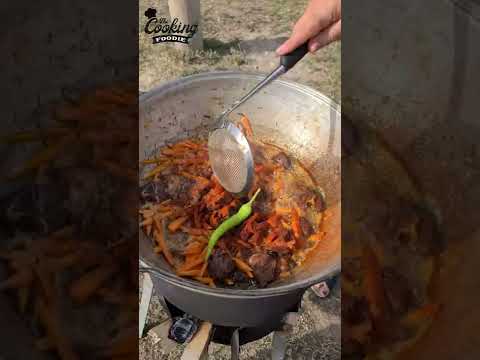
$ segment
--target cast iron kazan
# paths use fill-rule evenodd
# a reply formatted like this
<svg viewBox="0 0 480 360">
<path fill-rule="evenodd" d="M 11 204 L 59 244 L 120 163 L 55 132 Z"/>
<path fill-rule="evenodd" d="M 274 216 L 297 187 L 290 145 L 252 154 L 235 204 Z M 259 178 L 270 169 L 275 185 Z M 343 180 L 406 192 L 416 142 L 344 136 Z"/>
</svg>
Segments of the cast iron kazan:
<svg viewBox="0 0 480 360">
<path fill-rule="evenodd" d="M 277 80 L 237 110 L 248 115 L 256 137 L 282 147 L 299 159 L 309 170 L 323 193 L 331 215 L 324 229 L 327 235 L 321 245 L 303 266 L 298 269 L 292 277 L 272 284 L 267 288 L 252 290 L 237 290 L 209 287 L 175 275 L 160 257 L 154 254 L 150 239 L 141 233 L 139 243 L 140 265 L 154 276 L 160 293 L 170 302 L 182 310 L 201 319 L 218 325 L 237 327 L 253 327 L 273 321 L 298 304 L 303 294 L 308 287 L 340 271 L 340 190 L 341 128 L 340 109 L 330 99 L 307 87 L 289 82 Z M 168 83 L 140 96 L 140 160 L 144 159 L 164 144 L 180 139 L 197 135 L 210 126 L 224 107 L 239 98 L 260 80 L 263 76 L 234 72 L 219 72 L 191 76 Z"/>
</svg>

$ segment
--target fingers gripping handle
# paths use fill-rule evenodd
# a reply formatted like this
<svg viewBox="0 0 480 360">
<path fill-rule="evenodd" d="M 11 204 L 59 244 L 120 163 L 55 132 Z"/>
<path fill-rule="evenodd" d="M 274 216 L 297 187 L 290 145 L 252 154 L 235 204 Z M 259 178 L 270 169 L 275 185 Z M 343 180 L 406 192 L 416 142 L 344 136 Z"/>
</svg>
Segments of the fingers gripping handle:
<svg viewBox="0 0 480 360">
<path fill-rule="evenodd" d="M 305 56 L 308 52 L 308 42 L 305 43 L 288 54 L 281 56 L 280 60 L 280 64 L 284 66 L 285 70 L 286 71 L 290 70 L 293 66 Z"/>
</svg>

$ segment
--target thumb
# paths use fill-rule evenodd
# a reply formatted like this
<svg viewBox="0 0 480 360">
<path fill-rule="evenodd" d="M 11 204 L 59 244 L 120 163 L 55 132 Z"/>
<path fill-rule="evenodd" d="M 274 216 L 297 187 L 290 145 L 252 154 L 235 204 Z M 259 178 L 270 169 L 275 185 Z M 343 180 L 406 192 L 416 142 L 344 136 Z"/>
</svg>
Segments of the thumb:
<svg viewBox="0 0 480 360">
<path fill-rule="evenodd" d="M 291 37 L 287 40 L 279 47 L 278 47 L 276 51 L 277 55 L 281 55 L 279 56 L 285 55 L 291 52 L 307 41 L 308 39 L 309 38 L 304 35 L 305 34 L 293 33 Z"/>
<path fill-rule="evenodd" d="M 312 37 L 320 31 L 319 25 L 314 22 L 309 16 L 302 16 L 294 27 L 293 32 L 289 39 L 284 42 L 275 52 L 279 55 L 283 55 L 287 54 L 291 52 L 306 42 Z"/>
<path fill-rule="evenodd" d="M 318 35 L 309 40 L 308 48 L 311 53 L 315 52 L 321 48 L 331 43 L 340 39 L 341 35 L 341 19 L 318 34 Z"/>
</svg>

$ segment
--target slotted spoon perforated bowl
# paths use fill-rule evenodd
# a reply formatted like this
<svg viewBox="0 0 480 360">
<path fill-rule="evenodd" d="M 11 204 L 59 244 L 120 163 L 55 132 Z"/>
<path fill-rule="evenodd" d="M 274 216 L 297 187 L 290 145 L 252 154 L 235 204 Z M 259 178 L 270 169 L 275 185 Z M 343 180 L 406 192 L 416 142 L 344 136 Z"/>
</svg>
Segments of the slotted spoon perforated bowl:
<svg viewBox="0 0 480 360">
<path fill-rule="evenodd" d="M 256 94 L 262 89 L 290 69 L 307 54 L 308 50 L 307 42 L 290 53 L 281 57 L 279 66 L 249 92 L 221 114 L 216 123 L 214 129 L 210 134 L 208 143 L 209 159 L 211 165 L 214 173 L 223 187 L 228 191 L 235 194 L 244 194 L 250 190 L 253 180 L 253 174 L 254 162 L 252 152 L 249 144 L 246 138 L 239 128 L 229 120 L 228 116 L 241 105 Z"/>
</svg>

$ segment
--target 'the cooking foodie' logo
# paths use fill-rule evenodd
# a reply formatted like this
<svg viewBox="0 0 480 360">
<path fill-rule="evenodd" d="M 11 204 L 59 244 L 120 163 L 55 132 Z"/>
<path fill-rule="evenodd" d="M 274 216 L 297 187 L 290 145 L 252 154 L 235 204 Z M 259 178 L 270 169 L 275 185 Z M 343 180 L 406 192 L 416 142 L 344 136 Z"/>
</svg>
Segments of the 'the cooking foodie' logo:
<svg viewBox="0 0 480 360">
<path fill-rule="evenodd" d="M 148 18 L 144 30 L 146 34 L 159 34 L 152 37 L 152 43 L 154 44 L 166 42 L 176 42 L 188 44 L 188 40 L 194 36 L 198 28 L 198 24 L 191 25 L 189 24 L 183 24 L 175 17 L 170 24 L 166 18 L 157 18 L 156 14 L 157 10 L 153 8 L 150 8 L 145 11 L 144 15 Z"/>
</svg>

